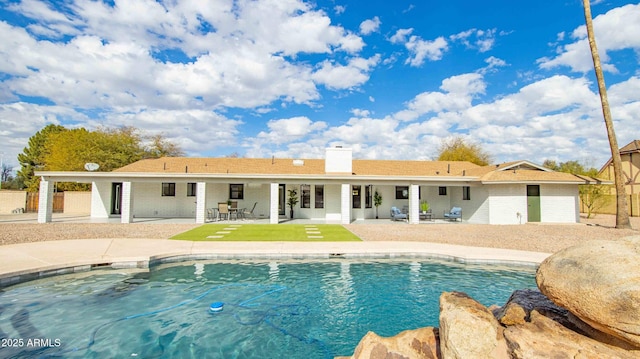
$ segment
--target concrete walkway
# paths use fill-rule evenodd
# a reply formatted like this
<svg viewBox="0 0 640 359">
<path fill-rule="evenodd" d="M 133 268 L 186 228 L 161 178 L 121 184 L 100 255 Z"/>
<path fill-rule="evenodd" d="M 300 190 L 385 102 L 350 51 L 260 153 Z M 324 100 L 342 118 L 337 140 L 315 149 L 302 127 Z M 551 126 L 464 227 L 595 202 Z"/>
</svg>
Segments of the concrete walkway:
<svg viewBox="0 0 640 359">
<path fill-rule="evenodd" d="M 90 270 L 94 268 L 146 268 L 158 263 L 194 259 L 292 259 L 345 257 L 350 258 L 435 258 L 467 263 L 505 264 L 535 266 L 551 254 L 492 248 L 463 246 L 418 242 L 377 241 L 373 242 L 196 242 L 161 239 L 142 239 L 120 238 L 111 239 L 64 240 L 28 243 L 0 246 L 0 287 L 48 276 Z"/>
</svg>

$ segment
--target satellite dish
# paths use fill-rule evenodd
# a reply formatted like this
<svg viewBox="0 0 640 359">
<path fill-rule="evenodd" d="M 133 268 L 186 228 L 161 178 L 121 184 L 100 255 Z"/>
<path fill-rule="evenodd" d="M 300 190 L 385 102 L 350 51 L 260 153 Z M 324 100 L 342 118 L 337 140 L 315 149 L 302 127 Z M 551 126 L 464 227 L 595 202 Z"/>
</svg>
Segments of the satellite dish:
<svg viewBox="0 0 640 359">
<path fill-rule="evenodd" d="M 95 163 L 86 163 L 84 166 L 84 168 L 88 171 L 96 171 L 99 167 L 99 165 Z"/>
</svg>

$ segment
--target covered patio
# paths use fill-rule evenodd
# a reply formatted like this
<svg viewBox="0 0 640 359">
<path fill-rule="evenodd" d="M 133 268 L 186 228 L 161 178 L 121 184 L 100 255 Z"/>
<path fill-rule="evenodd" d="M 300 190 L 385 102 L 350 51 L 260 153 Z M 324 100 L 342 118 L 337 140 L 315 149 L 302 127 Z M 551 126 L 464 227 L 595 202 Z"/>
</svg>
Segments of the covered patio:
<svg viewBox="0 0 640 359">
<path fill-rule="evenodd" d="M 122 223 L 120 217 L 95 218 L 90 215 L 75 214 L 53 213 L 50 223 L 108 223 L 115 224 Z M 162 224 L 194 224 L 193 218 L 168 217 L 134 217 L 131 223 Z M 16 223 L 33 224 L 38 223 L 38 213 L 23 213 L 19 214 L 4 214 L 0 215 L 0 223 Z M 382 218 L 378 219 L 373 218 L 369 219 L 354 219 L 348 224 L 362 225 L 381 224 L 402 226 L 408 224 L 408 221 L 394 221 L 388 218 Z M 280 218 L 278 224 L 342 224 L 338 222 L 319 219 L 310 219 L 300 218 L 296 219 Z M 203 223 L 223 223 L 234 224 L 238 223 L 253 224 L 270 224 L 269 218 L 257 218 L 255 219 L 249 219 L 212 221 L 208 220 Z M 421 220 L 417 223 L 426 225 L 435 224 L 459 224 L 462 222 L 455 222 L 443 219 L 434 219 L 432 220 Z"/>
</svg>

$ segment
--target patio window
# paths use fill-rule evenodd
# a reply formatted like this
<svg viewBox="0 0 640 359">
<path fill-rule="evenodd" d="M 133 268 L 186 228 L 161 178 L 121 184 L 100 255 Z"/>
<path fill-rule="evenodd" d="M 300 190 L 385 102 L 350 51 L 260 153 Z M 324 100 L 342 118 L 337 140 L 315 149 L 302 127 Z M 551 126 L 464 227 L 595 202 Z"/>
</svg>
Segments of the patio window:
<svg viewBox="0 0 640 359">
<path fill-rule="evenodd" d="M 439 187 L 439 195 L 444 196 L 448 195 L 447 194 L 447 187 Z"/>
<path fill-rule="evenodd" d="M 229 198 L 232 199 L 240 200 L 244 199 L 244 185 L 242 184 L 230 184 L 229 191 Z"/>
<path fill-rule="evenodd" d="M 308 185 L 304 184 L 300 186 L 301 196 L 301 208 L 310 208 L 310 185 Z"/>
<path fill-rule="evenodd" d="M 315 208 L 324 208 L 324 185 L 316 185 L 315 188 Z"/>
<path fill-rule="evenodd" d="M 162 183 L 162 196 L 171 196 L 175 197 L 175 183 Z"/>
<path fill-rule="evenodd" d="M 372 198 L 373 186 L 371 185 L 369 185 L 365 187 L 365 208 L 372 208 Z"/>
<path fill-rule="evenodd" d="M 470 187 L 468 186 L 464 186 L 462 187 L 463 193 L 463 200 L 470 200 Z"/>
<path fill-rule="evenodd" d="M 352 187 L 352 202 L 353 208 L 361 208 L 361 186 L 359 185 L 355 185 L 353 186 Z"/>
<path fill-rule="evenodd" d="M 396 199 L 408 199 L 409 191 L 409 190 L 408 186 L 396 186 L 396 192 L 395 190 L 396 195 Z"/>
<path fill-rule="evenodd" d="M 192 197 L 196 196 L 197 190 L 197 184 L 195 183 L 187 183 L 187 197 Z"/>
</svg>

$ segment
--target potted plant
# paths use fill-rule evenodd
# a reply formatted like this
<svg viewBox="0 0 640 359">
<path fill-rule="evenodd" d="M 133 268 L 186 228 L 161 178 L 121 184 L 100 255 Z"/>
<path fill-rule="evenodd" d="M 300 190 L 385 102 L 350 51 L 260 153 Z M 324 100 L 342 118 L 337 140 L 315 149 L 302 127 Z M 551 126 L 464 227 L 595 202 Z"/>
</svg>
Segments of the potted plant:
<svg viewBox="0 0 640 359">
<path fill-rule="evenodd" d="M 373 196 L 374 203 L 375 208 L 376 206 L 376 219 L 378 219 L 378 208 L 382 203 L 382 197 L 377 190 L 374 193 L 374 198 Z"/>
<path fill-rule="evenodd" d="M 430 207 L 429 203 L 425 200 L 422 200 L 420 203 L 420 209 L 423 214 L 426 214 Z"/>
<path fill-rule="evenodd" d="M 287 204 L 290 208 L 290 218 L 293 219 L 294 215 L 294 206 L 298 203 L 298 199 L 297 192 L 295 189 L 291 189 L 289 190 L 288 191 L 288 195 Z"/>
</svg>

